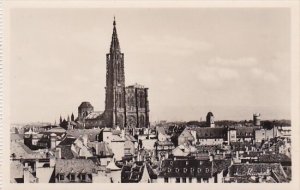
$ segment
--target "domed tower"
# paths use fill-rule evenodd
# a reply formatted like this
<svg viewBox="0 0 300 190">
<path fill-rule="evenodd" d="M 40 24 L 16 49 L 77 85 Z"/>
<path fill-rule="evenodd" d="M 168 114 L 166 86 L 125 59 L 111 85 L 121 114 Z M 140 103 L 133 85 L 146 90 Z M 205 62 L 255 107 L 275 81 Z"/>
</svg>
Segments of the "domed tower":
<svg viewBox="0 0 300 190">
<path fill-rule="evenodd" d="M 78 108 L 78 120 L 81 121 L 89 114 L 94 111 L 94 109 L 90 102 L 82 102 Z"/>
<path fill-rule="evenodd" d="M 209 127 L 215 127 L 214 120 L 214 116 L 212 112 L 208 112 L 207 116 L 206 117 L 206 122 L 208 126 Z"/>
</svg>

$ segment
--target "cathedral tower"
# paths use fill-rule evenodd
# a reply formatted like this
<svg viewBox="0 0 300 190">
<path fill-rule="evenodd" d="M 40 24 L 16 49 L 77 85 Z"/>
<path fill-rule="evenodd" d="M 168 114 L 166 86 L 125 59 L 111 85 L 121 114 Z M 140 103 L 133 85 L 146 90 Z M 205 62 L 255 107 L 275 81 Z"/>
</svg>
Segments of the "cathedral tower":
<svg viewBox="0 0 300 190">
<path fill-rule="evenodd" d="M 106 85 L 105 92 L 106 90 L 105 105 L 105 113 L 104 115 L 107 127 L 121 126 L 121 127 L 125 126 L 126 117 L 125 108 L 125 84 L 124 61 L 124 55 L 121 51 L 116 28 L 116 22 L 114 18 L 113 25 L 113 31 L 111 43 L 110 48 L 110 52 L 106 56 L 106 71 L 107 69 L 106 78 Z"/>
</svg>

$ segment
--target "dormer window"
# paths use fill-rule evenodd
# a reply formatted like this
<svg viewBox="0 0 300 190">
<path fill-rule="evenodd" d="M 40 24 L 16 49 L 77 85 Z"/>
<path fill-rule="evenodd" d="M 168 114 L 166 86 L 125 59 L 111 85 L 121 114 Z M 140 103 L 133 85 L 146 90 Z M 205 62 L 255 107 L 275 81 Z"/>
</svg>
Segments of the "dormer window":
<svg viewBox="0 0 300 190">
<path fill-rule="evenodd" d="M 59 174 L 59 179 L 60 181 L 64 180 L 64 174 Z"/>
<path fill-rule="evenodd" d="M 70 175 L 70 181 L 73 182 L 75 181 L 75 175 L 76 174 L 72 173 Z"/>
<path fill-rule="evenodd" d="M 81 181 L 84 182 L 86 181 L 86 173 L 82 173 L 81 176 Z"/>
<path fill-rule="evenodd" d="M 187 168 L 184 168 L 183 171 L 185 173 L 187 173 Z"/>
</svg>

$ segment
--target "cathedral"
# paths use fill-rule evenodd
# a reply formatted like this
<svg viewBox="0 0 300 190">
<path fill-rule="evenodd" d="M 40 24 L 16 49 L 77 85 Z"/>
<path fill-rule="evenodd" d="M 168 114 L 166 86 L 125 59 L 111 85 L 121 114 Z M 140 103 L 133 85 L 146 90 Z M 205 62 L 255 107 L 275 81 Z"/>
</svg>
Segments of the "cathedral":
<svg viewBox="0 0 300 190">
<path fill-rule="evenodd" d="M 124 55 L 121 51 L 118 37 L 115 18 L 113 24 L 113 30 L 109 53 L 106 54 L 106 76 L 105 99 L 105 110 L 101 112 L 94 111 L 94 109 L 90 102 L 82 102 L 78 108 L 78 117 L 76 120 L 78 124 L 84 128 L 106 127 L 111 128 L 117 127 L 134 128 L 144 128 L 149 126 L 149 111 L 148 88 L 138 84 L 127 86 L 125 86 L 124 57 Z"/>
</svg>

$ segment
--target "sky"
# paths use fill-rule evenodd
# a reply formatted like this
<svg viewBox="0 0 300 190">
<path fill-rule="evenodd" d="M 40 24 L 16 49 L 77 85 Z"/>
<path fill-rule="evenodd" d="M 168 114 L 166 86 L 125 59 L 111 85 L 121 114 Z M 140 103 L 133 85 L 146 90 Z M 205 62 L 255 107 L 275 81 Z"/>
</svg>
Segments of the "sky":
<svg viewBox="0 0 300 190">
<path fill-rule="evenodd" d="M 263 119 L 290 119 L 291 95 L 290 44 L 290 13 L 288 9 L 280 8 L 128 8 L 117 9 L 101 8 L 71 8 L 45 8 L 41 9 L 17 8 L 12 10 L 10 17 L 10 75 L 9 79 L 10 91 L 10 107 L 11 121 L 15 123 L 34 122 L 52 122 L 73 113 L 77 116 L 77 109 L 82 101 L 89 101 L 97 111 L 104 111 L 105 89 L 106 59 L 111 40 L 113 16 L 116 16 L 117 29 L 121 50 L 125 55 L 125 85 L 139 83 L 149 88 L 150 121 L 165 120 L 174 121 L 204 120 L 208 111 L 213 112 L 216 120 L 250 120 L 255 112 L 261 113 Z"/>
</svg>

